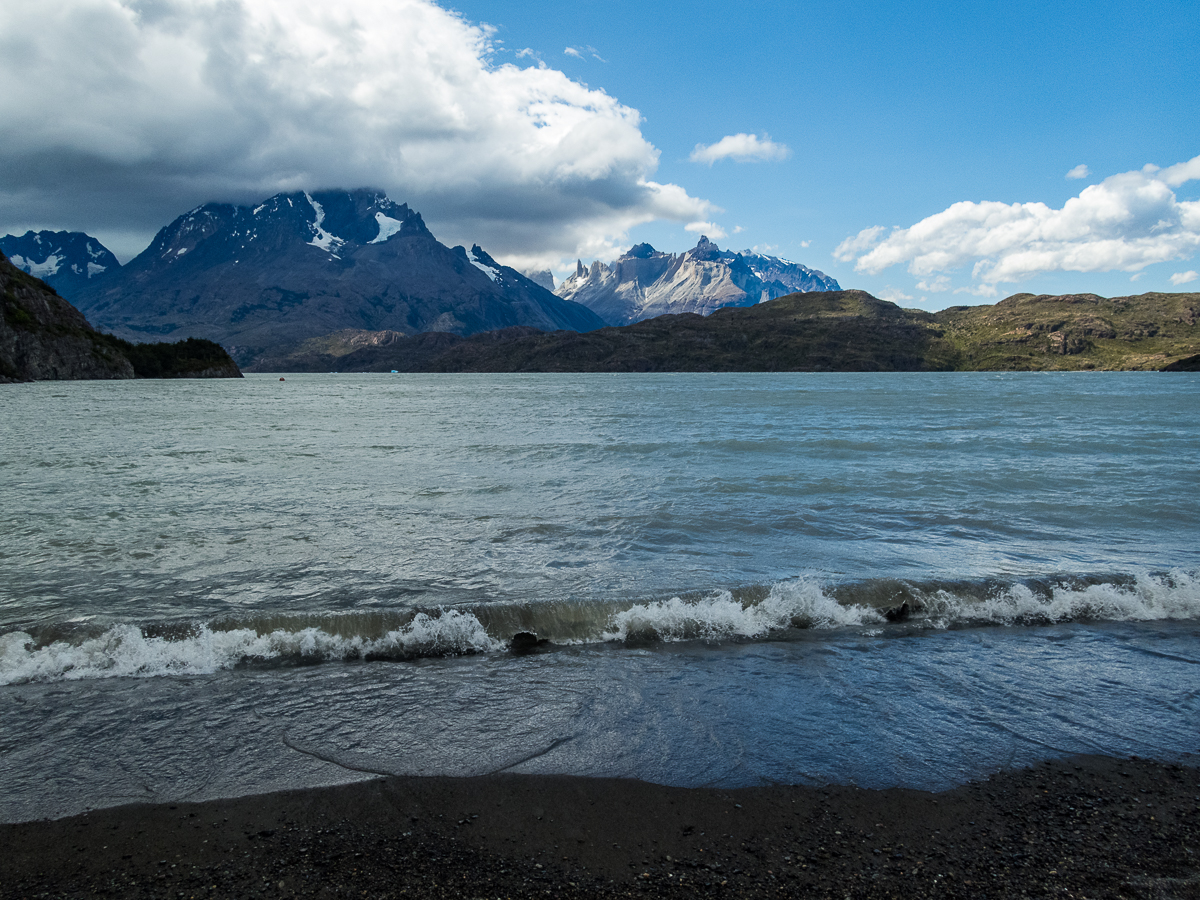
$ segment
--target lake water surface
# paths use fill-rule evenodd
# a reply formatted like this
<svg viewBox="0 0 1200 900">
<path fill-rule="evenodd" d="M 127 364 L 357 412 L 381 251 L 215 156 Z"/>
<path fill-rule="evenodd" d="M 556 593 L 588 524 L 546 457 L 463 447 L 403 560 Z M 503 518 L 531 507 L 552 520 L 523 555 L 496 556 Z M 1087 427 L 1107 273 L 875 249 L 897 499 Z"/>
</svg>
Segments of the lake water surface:
<svg viewBox="0 0 1200 900">
<path fill-rule="evenodd" d="M 1088 752 L 1179 758 L 1200 746 L 1200 377 L 1153 373 L 1012 374 L 294 375 L 223 381 L 41 383 L 0 387 L 0 820 L 20 820 L 124 802 L 226 796 L 397 773 L 478 774 L 503 770 L 627 776 L 683 785 L 831 781 L 935 788 L 1049 756 Z M 519 631 L 549 642 L 524 655 L 508 650 Z"/>
</svg>

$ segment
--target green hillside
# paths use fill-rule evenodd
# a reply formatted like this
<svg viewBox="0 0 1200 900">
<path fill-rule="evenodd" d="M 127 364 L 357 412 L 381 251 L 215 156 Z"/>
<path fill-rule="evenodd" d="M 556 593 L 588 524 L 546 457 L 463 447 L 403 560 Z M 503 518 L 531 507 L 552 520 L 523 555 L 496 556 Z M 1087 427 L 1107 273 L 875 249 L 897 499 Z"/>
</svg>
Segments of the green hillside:
<svg viewBox="0 0 1200 900">
<path fill-rule="evenodd" d="M 1092 295 L 1046 296 L 1016 295 L 994 305 L 952 308 L 935 314 L 902 308 L 861 291 L 795 293 L 753 307 L 723 307 L 707 317 L 692 314 L 672 315 L 584 333 L 513 328 L 462 337 L 438 331 L 410 336 L 381 332 L 341 332 L 307 342 L 258 361 L 255 371 L 549 372 L 768 371 L 1157 370 L 1200 353 L 1200 294 L 1154 294 L 1107 299 Z"/>
</svg>

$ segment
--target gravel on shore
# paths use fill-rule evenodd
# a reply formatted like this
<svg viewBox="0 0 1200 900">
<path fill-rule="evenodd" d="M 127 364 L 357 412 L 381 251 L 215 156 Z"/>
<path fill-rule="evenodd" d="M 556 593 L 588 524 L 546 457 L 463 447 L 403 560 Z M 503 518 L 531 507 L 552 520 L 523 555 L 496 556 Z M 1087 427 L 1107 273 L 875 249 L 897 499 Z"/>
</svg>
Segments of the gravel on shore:
<svg viewBox="0 0 1200 900">
<path fill-rule="evenodd" d="M 1200 900 L 1200 768 L 1135 759 L 1076 757 L 1011 771 L 937 794 L 911 790 L 773 786 L 732 790 L 672 788 L 629 780 L 507 775 L 469 779 L 387 778 L 338 787 L 197 803 L 127 806 L 56 820 L 0 825 L 0 897 L 243 898 L 791 897 L 838 898 L 1130 898 Z"/>
</svg>

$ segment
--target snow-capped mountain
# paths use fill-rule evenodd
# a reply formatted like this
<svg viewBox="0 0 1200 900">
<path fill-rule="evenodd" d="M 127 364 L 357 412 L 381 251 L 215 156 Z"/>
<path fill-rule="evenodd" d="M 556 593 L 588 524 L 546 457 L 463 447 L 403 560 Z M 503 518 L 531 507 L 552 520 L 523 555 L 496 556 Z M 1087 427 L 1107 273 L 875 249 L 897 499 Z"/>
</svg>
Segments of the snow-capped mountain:
<svg viewBox="0 0 1200 900">
<path fill-rule="evenodd" d="M 241 364 L 250 362 L 265 352 L 348 328 L 409 334 L 441 330 L 463 335 L 517 325 L 584 331 L 604 324 L 587 308 L 560 298 L 513 269 L 500 265 L 479 247 L 450 249 L 436 240 L 417 213 L 374 190 L 280 193 L 255 206 L 211 204 L 192 209 L 161 230 L 146 250 L 111 277 L 83 292 L 76 303 L 92 322 L 125 338 L 161 340 L 196 336 L 222 342 Z"/>
<path fill-rule="evenodd" d="M 0 238 L 0 249 L 16 267 L 46 282 L 67 300 L 73 300 L 76 293 L 96 277 L 120 269 L 120 264 L 116 257 L 96 239 L 82 232 L 27 231 L 23 236 L 6 235 Z"/>
<path fill-rule="evenodd" d="M 556 295 L 588 306 L 610 325 L 624 325 L 661 315 L 689 312 L 706 315 L 724 306 L 749 306 L 792 293 L 841 290 L 836 280 L 798 263 L 745 251 L 738 253 L 721 250 L 704 235 L 693 249 L 681 255 L 659 252 L 647 243 L 637 244 L 610 266 L 596 260 L 588 269 L 578 260 L 576 272 L 556 289 Z"/>
</svg>

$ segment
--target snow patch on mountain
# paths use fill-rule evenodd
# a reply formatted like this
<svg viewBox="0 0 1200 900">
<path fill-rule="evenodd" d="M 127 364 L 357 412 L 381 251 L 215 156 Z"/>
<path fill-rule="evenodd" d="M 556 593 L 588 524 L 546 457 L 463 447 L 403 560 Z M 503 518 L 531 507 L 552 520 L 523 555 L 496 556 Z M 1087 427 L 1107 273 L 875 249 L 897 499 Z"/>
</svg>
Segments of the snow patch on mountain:
<svg viewBox="0 0 1200 900">
<path fill-rule="evenodd" d="M 498 269 L 489 266 L 479 260 L 473 251 L 467 251 L 467 255 L 470 262 L 477 268 L 484 272 L 494 283 L 499 281 L 499 273 Z"/>
<path fill-rule="evenodd" d="M 344 240 L 325 231 L 322 226 L 325 218 L 325 212 L 321 204 L 306 192 L 305 197 L 313 208 L 316 218 L 311 227 L 315 237 L 309 244 L 327 252 L 332 256 L 339 258 L 336 251 L 345 244 Z"/>
<path fill-rule="evenodd" d="M 17 268 L 45 281 L 65 299 L 72 301 L 76 293 L 88 284 L 89 280 L 104 273 L 121 267 L 115 256 L 97 240 L 82 232 L 27 231 L 23 236 L 5 235 L 0 238 L 0 248 Z"/>
<path fill-rule="evenodd" d="M 27 259 L 18 255 L 14 255 L 9 259 L 14 265 L 35 277 L 44 279 L 58 273 L 63 261 L 62 257 L 58 255 L 50 255 L 43 261 L 39 262 Z"/>
<path fill-rule="evenodd" d="M 379 233 L 370 243 L 381 243 L 387 240 L 392 236 L 400 232 L 404 224 L 403 222 L 389 217 L 381 212 L 376 212 L 374 217 L 379 225 Z"/>
</svg>

